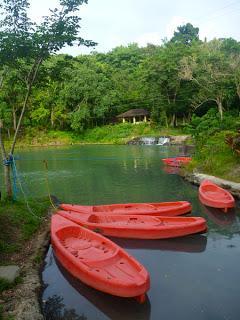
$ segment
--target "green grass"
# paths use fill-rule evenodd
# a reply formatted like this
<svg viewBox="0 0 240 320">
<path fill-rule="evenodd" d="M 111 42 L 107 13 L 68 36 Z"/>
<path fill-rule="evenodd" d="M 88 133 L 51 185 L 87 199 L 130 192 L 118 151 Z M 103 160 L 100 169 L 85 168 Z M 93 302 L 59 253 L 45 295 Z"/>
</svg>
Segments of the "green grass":
<svg viewBox="0 0 240 320">
<path fill-rule="evenodd" d="M 11 283 L 4 279 L 0 278 L 0 295 L 4 290 L 8 290 L 13 288 L 18 284 L 22 282 L 22 278 L 20 276 L 18 277 L 17 277 L 13 283 Z M 3 305 L 0 304 L 0 320 L 11 320 L 15 319 L 11 316 L 4 317 L 3 314 Z"/>
<path fill-rule="evenodd" d="M 0 237 L 0 264 L 4 265 L 14 263 L 10 259 L 15 252 L 19 253 L 20 250 L 24 250 L 26 245 L 26 241 L 33 237 L 35 232 L 39 229 L 43 218 L 48 212 L 50 205 L 48 197 L 43 199 L 29 200 L 29 205 L 32 210 L 34 214 L 34 216 L 27 208 L 25 203 L 21 202 L 17 202 L 3 201 L 0 204 L 0 224 L 1 228 Z M 13 288 L 22 281 L 22 277 L 20 276 L 13 282 L 15 283 L 10 283 L 4 279 L 0 278 L 0 295 L 5 290 L 11 289 Z M 4 306 L 0 305 L 0 320 L 10 320 L 14 317 L 3 317 L 3 307 Z M 38 252 L 37 256 L 39 261 L 40 257 Z"/>
<path fill-rule="evenodd" d="M 34 214 L 30 213 L 25 203 L 21 202 L 1 202 L 0 207 L 0 223 L 1 227 L 0 240 L 0 258 L 1 264 L 4 264 L 7 256 L 21 249 L 24 245 L 27 240 L 29 240 L 38 229 L 41 223 L 42 219 L 47 213 L 48 209 L 50 206 L 49 199 L 40 199 L 38 200 L 30 201 L 29 204 Z"/>
<path fill-rule="evenodd" d="M 13 283 L 10 282 L 2 278 L 0 278 L 0 293 L 1 293 L 5 290 L 7 290 L 15 287 L 17 284 L 22 283 L 22 279 L 19 275 L 19 277 L 17 277 Z"/>
<path fill-rule="evenodd" d="M 10 289 L 12 286 L 12 284 L 6 280 L 2 278 L 0 278 L 0 293 L 4 291 L 5 290 Z"/>
<path fill-rule="evenodd" d="M 59 145 L 82 144 L 124 144 L 130 140 L 137 137 L 146 136 L 177 135 L 182 135 L 182 129 L 168 128 L 162 128 L 152 125 L 143 123 L 134 125 L 129 123 L 121 124 L 108 125 L 87 130 L 81 134 L 79 134 L 72 132 L 53 130 L 48 131 L 46 130 L 40 130 L 36 128 L 29 128 L 25 129 L 25 134 L 18 140 L 17 147 L 32 146 Z M 10 145 L 10 141 L 6 143 Z"/>
<path fill-rule="evenodd" d="M 0 304 L 0 320 L 3 320 L 3 305 Z"/>
<path fill-rule="evenodd" d="M 204 139 L 204 144 L 197 142 L 195 155 L 191 164 L 188 168 L 188 170 L 192 170 L 196 169 L 200 172 L 212 175 L 225 179 L 237 182 L 240 182 L 240 156 L 234 153 L 231 149 L 225 142 L 225 135 L 230 132 L 223 131 Z"/>
<path fill-rule="evenodd" d="M 181 134 L 181 130 L 160 128 L 156 126 L 152 126 L 149 124 L 138 124 L 134 125 L 132 124 L 126 123 L 124 124 L 110 125 L 101 127 L 97 127 L 93 129 L 86 130 L 83 134 L 79 136 L 80 141 L 84 143 L 95 143 L 118 144 L 124 144 L 133 139 L 137 137 L 146 136 L 152 136 L 171 135 L 169 134 L 176 135 Z"/>
</svg>

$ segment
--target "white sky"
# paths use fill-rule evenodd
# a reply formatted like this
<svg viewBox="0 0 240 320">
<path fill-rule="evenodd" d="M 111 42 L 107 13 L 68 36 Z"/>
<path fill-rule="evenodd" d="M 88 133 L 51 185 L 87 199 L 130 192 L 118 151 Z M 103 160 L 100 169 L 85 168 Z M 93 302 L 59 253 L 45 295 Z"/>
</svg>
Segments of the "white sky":
<svg viewBox="0 0 240 320">
<path fill-rule="evenodd" d="M 240 42 L 240 0 L 203 0 L 199 1 L 189 0 L 105 0 L 89 0 L 88 5 L 81 6 L 80 13 L 82 20 L 82 28 L 79 34 L 84 38 L 93 40 L 99 44 L 95 50 L 99 52 L 106 52 L 117 46 L 136 42 L 141 46 L 145 46 L 147 43 L 160 44 L 162 39 L 166 38 L 170 39 L 178 26 L 188 22 L 200 28 L 200 39 L 207 37 L 208 40 L 215 38 L 232 37 Z M 33 19 L 39 21 L 40 17 L 47 14 L 49 7 L 54 8 L 58 2 L 57 0 L 30 0 L 31 8 L 30 14 Z M 63 52 L 73 55 L 77 55 L 83 53 L 87 53 L 93 50 L 82 47 L 70 47 L 64 48 Z"/>
</svg>

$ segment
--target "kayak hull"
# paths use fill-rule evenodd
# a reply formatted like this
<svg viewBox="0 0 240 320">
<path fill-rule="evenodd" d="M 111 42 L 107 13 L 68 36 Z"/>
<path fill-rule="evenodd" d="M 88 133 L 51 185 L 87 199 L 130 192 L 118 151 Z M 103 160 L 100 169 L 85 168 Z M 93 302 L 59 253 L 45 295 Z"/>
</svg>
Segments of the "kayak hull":
<svg viewBox="0 0 240 320">
<path fill-rule="evenodd" d="M 74 211 L 82 213 L 90 214 L 113 214 L 128 215 L 132 214 L 137 215 L 145 215 L 158 216 L 162 215 L 167 216 L 176 216 L 189 213 L 193 209 L 190 203 L 186 201 L 177 201 L 175 202 L 171 202 L 149 203 L 137 203 L 115 204 L 106 205 L 90 206 L 86 206 L 70 204 L 60 204 L 60 208 L 67 211 Z"/>
<path fill-rule="evenodd" d="M 57 258 L 66 270 L 74 276 L 86 284 L 98 290 L 114 295 L 124 297 L 133 297 L 143 301 L 146 293 L 150 286 L 149 274 L 143 266 L 132 257 L 128 255 L 125 251 L 108 239 L 96 233 L 86 229 L 57 214 L 52 217 L 51 226 L 51 240 L 54 252 Z"/>
<path fill-rule="evenodd" d="M 172 158 L 165 158 L 161 160 L 165 163 L 163 164 L 165 164 L 169 166 L 176 167 L 181 167 L 188 164 L 192 159 L 191 157 L 176 157 Z"/>
<path fill-rule="evenodd" d="M 149 239 L 163 239 L 180 237 L 192 234 L 204 232 L 207 230 L 206 219 L 199 217 L 159 217 L 139 215 L 110 215 L 82 214 L 72 211 L 59 211 L 56 213 L 88 229 L 102 234 L 108 236 L 122 238 Z"/>
<path fill-rule="evenodd" d="M 199 200 L 205 205 L 210 207 L 222 209 L 225 213 L 229 208 L 233 208 L 235 205 L 235 201 L 232 195 L 226 190 L 220 187 L 208 180 L 204 180 L 200 185 L 199 190 Z"/>
</svg>

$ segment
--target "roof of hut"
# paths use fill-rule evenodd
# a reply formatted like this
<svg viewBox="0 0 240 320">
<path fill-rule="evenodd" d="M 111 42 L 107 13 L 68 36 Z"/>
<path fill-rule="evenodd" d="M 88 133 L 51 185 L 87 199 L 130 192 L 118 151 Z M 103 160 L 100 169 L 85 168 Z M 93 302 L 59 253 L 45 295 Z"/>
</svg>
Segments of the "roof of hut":
<svg viewBox="0 0 240 320">
<path fill-rule="evenodd" d="M 124 118 L 138 116 L 145 116 L 149 115 L 149 112 L 147 110 L 143 109 L 132 109 L 128 110 L 128 111 L 117 116 L 119 118 Z"/>
</svg>

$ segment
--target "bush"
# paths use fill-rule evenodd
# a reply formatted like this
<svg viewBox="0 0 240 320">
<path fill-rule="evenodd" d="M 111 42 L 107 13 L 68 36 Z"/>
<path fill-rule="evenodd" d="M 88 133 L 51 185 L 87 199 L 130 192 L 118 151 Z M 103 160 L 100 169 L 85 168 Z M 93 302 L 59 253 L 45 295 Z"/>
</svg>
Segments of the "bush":
<svg viewBox="0 0 240 320">
<path fill-rule="evenodd" d="M 191 134 L 195 139 L 199 140 L 202 138 L 206 138 L 206 136 L 211 136 L 216 133 L 220 131 L 227 130 L 231 130 L 235 131 L 239 126 L 240 128 L 240 117 L 230 113 L 225 113 L 223 119 L 221 120 L 220 116 L 217 110 L 212 108 L 207 112 L 204 116 L 200 117 L 193 115 L 192 120 L 190 124 L 186 125 L 184 131 Z"/>
</svg>

